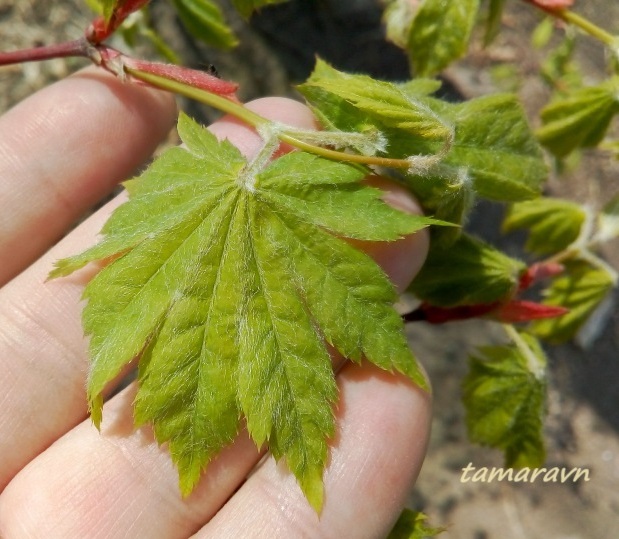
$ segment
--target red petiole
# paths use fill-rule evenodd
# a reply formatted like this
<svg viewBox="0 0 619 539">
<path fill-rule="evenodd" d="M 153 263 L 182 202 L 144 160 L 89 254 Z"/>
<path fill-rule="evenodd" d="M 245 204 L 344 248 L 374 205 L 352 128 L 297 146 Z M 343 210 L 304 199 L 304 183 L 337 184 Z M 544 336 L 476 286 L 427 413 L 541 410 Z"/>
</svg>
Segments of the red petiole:
<svg viewBox="0 0 619 539">
<path fill-rule="evenodd" d="M 220 79 L 209 73 L 180 66 L 136 59 L 128 56 L 102 43 L 93 43 L 85 37 L 80 39 L 64 43 L 10 52 L 0 52 L 0 66 L 26 62 L 45 60 L 64 57 L 81 57 L 88 58 L 95 64 L 123 79 L 130 76 L 125 68 L 129 68 L 133 72 L 148 73 L 220 96 L 238 103 L 236 92 L 239 87 L 236 83 Z M 140 84 L 149 84 L 141 80 Z"/>
</svg>

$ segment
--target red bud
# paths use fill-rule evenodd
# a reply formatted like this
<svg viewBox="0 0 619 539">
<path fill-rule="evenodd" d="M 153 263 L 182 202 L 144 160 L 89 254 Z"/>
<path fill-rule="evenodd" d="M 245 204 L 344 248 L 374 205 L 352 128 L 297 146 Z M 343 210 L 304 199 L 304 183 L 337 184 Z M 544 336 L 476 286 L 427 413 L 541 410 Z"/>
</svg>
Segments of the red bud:
<svg viewBox="0 0 619 539">
<path fill-rule="evenodd" d="M 554 11 L 566 9 L 570 7 L 574 4 L 574 0 L 526 0 L 526 1 L 535 5 L 538 7 L 547 11 Z"/>
<path fill-rule="evenodd" d="M 502 322 L 508 323 L 525 322 L 533 320 L 558 317 L 568 313 L 570 310 L 563 307 L 546 305 L 528 301 L 514 300 L 502 305 L 492 313 L 492 318 L 496 319 Z"/>
<path fill-rule="evenodd" d="M 525 290 L 534 284 L 544 279 L 555 276 L 563 272 L 564 268 L 561 264 L 553 262 L 544 262 L 531 265 L 527 270 L 520 275 L 519 284 L 519 291 Z"/>
<path fill-rule="evenodd" d="M 140 71 L 156 75 L 216 94 L 234 101 L 238 101 L 235 94 L 238 88 L 238 84 L 230 81 L 223 80 L 206 72 L 175 65 L 148 61 L 126 57 L 123 60 L 125 66 Z"/>
<path fill-rule="evenodd" d="M 96 18 L 86 30 L 86 39 L 93 44 L 99 44 L 110 36 L 122 23 L 130 14 L 140 9 L 151 0 L 119 0 L 116 5 L 109 20 L 101 16 Z"/>
</svg>

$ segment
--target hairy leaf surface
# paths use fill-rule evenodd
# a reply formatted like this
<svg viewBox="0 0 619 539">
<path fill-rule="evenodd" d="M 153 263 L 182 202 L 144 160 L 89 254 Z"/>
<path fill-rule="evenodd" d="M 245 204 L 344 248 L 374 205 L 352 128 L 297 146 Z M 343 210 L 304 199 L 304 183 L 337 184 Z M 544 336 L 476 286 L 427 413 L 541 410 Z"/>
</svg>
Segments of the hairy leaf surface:
<svg viewBox="0 0 619 539">
<path fill-rule="evenodd" d="M 451 133 L 451 126 L 447 124 L 428 106 L 415 99 L 413 92 L 418 90 L 417 86 L 398 85 L 389 82 L 376 80 L 366 75 L 353 75 L 338 71 L 319 59 L 311 77 L 298 88 L 313 104 L 339 127 L 344 122 L 348 125 L 344 128 L 348 130 L 367 122 L 377 121 L 383 126 L 418 135 L 433 140 L 444 141 Z M 342 101 L 352 106 L 339 111 Z M 427 82 L 421 92 L 428 88 Z"/>
<path fill-rule="evenodd" d="M 463 383 L 463 398 L 467 413 L 466 420 L 470 438 L 479 443 L 500 449 L 505 453 L 505 467 L 540 467 L 546 458 L 542 432 L 542 425 L 545 412 L 546 384 L 544 373 L 546 358 L 538 342 L 528 335 L 521 334 L 522 345 L 485 347 L 480 350 L 480 357 L 471 357 L 470 370 Z"/>
<path fill-rule="evenodd" d="M 507 256 L 484 242 L 463 233 L 453 245 L 432 247 L 423 268 L 411 285 L 410 290 L 421 299 L 437 306 L 446 307 L 491 303 L 506 299 L 514 292 L 518 285 L 520 273 L 526 268 L 523 263 Z"/>
<path fill-rule="evenodd" d="M 557 318 L 538 321 L 532 325 L 532 332 L 539 337 L 553 343 L 561 343 L 573 338 L 592 313 L 608 294 L 615 284 L 615 277 L 605 270 L 582 260 L 576 260 L 565 263 L 565 272 L 555 279 L 548 289 L 544 290 L 544 304 L 555 306 L 561 306 L 569 309 L 569 313 Z"/>
<path fill-rule="evenodd" d="M 208 461 L 236 436 L 241 417 L 245 417 L 248 431 L 258 445 L 267 444 L 276 458 L 284 457 L 314 507 L 322 504 L 322 473 L 327 457 L 327 439 L 335 433 L 332 405 L 336 398 L 336 386 L 325 341 L 353 360 L 367 359 L 388 370 L 399 370 L 421 385 L 426 385 L 403 335 L 401 319 L 392 307 L 396 295 L 386 276 L 371 259 L 335 235 L 368 240 L 392 240 L 426 226 L 431 220 L 399 213 L 381 201 L 381 191 L 360 183 L 367 171 L 300 152 L 289 153 L 257 172 L 229 142 L 219 142 L 208 131 L 181 115 L 178 130 L 186 147 L 167 150 L 141 177 L 126 184 L 131 200 L 117 209 L 103 228 L 103 241 L 81 254 L 59 262 L 52 276 L 65 275 L 94 260 L 112 260 L 88 285 L 83 296 L 88 300 L 82 319 L 90 340 L 91 368 L 88 381 L 88 396 L 95 424 L 101 422 L 102 390 L 135 357 L 141 355 L 135 413 L 137 423 L 152 422 L 158 442 L 169 442 L 170 452 L 179 469 L 181 491 L 190 492 Z"/>
<path fill-rule="evenodd" d="M 615 77 L 597 86 L 578 89 L 567 96 L 556 100 L 544 108 L 541 114 L 543 125 L 537 132 L 540 142 L 550 150 L 556 156 L 563 157 L 577 148 L 594 147 L 603 139 L 612 119 L 619 111 L 619 77 Z"/>
<path fill-rule="evenodd" d="M 516 203 L 511 208 L 503 224 L 503 230 L 508 231 L 524 228 L 529 229 L 529 235 L 526 244 L 526 249 L 536 254 L 547 254 L 559 252 L 567 247 L 578 238 L 583 224 L 585 220 L 586 214 L 582 206 L 571 201 L 548 197 L 543 197 L 535 200 Z"/>
<path fill-rule="evenodd" d="M 415 74 L 422 76 L 430 76 L 435 75 L 452 62 L 465 54 L 473 27 L 475 23 L 481 0 L 424 0 L 410 27 L 407 48 Z"/>
<path fill-rule="evenodd" d="M 441 163 L 420 175 L 410 175 L 407 181 L 430 213 L 438 212 L 441 204 L 436 194 L 444 191 L 446 210 L 435 214 L 442 219 L 461 218 L 472 190 L 483 197 L 495 200 L 516 201 L 537 197 L 547 174 L 540 147 L 529 127 L 525 114 L 517 99 L 511 95 L 494 95 L 456 104 L 449 103 L 427 96 L 438 89 L 437 85 L 426 79 L 415 79 L 403 85 L 374 80 L 366 76 L 342 73 L 319 60 L 309 80 L 298 87 L 325 128 L 345 131 L 380 132 L 386 141 L 385 148 L 381 155 L 400 159 L 418 155 L 436 155 L 448 149 Z M 445 189 L 446 184 L 456 187 L 460 200 L 454 204 L 451 188 Z M 426 198 L 433 198 L 426 207 Z"/>
</svg>

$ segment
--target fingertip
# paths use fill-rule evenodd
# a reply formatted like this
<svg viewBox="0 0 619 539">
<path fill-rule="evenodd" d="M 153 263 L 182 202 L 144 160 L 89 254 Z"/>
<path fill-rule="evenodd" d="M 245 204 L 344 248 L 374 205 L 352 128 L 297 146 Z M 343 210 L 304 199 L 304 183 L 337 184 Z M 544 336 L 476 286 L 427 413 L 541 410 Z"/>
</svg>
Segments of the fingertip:
<svg viewBox="0 0 619 539">
<path fill-rule="evenodd" d="M 178 115 L 178 108 L 174 95 L 169 92 L 150 87 L 140 83 L 128 83 L 97 67 L 88 67 L 75 73 L 66 79 L 69 83 L 76 84 L 77 92 L 82 88 L 81 82 L 85 82 L 90 88 L 85 88 L 76 97 L 83 102 L 87 101 L 93 112 L 98 110 L 109 111 L 110 99 L 118 100 L 126 110 L 132 113 L 138 120 L 151 126 L 144 134 L 150 133 L 159 140 L 174 124 Z M 109 92 L 102 92 L 92 88 L 92 83 L 97 83 L 104 86 Z M 115 120 L 112 114 L 110 119 Z"/>
</svg>

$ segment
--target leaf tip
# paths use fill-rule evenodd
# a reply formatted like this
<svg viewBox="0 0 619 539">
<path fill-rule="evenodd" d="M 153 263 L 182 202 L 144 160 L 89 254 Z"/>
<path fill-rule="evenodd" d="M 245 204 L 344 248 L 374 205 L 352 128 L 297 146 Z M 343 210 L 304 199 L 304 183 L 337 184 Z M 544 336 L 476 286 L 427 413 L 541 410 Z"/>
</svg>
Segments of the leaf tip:
<svg viewBox="0 0 619 539">
<path fill-rule="evenodd" d="M 89 400 L 89 410 L 92 422 L 99 431 L 100 429 L 102 418 L 103 396 L 99 394 Z"/>
</svg>

